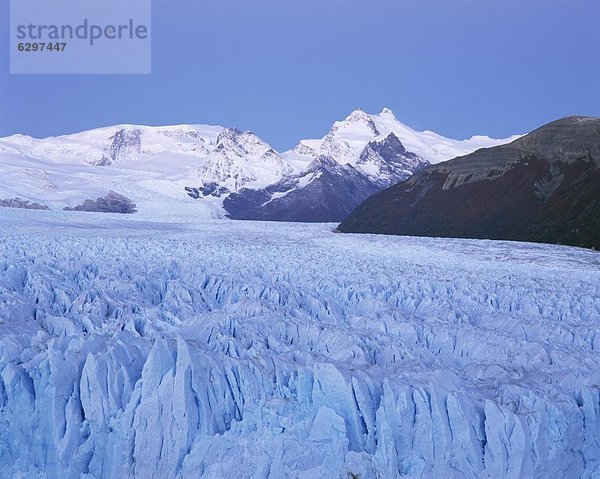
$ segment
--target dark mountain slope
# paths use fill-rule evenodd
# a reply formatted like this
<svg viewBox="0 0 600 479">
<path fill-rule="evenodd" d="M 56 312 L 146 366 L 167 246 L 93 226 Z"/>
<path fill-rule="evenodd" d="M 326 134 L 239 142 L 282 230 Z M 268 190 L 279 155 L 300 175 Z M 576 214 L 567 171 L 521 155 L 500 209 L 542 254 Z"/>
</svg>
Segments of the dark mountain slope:
<svg viewBox="0 0 600 479">
<path fill-rule="evenodd" d="M 334 222 L 343 220 L 351 211 L 369 196 L 407 178 L 415 172 L 427 166 L 429 162 L 406 150 L 395 134 L 391 133 L 384 138 L 369 142 L 362 151 L 355 165 L 341 163 L 329 156 L 320 156 L 311 162 L 305 170 L 293 175 L 289 175 L 278 182 L 260 190 L 245 188 L 228 196 L 223 203 L 229 217 L 235 219 L 312 222 Z M 197 194 L 197 190 L 187 189 L 192 194 Z"/>
<path fill-rule="evenodd" d="M 332 222 L 341 220 L 366 198 L 380 190 L 366 175 L 349 165 L 341 165 L 331 158 L 319 156 L 301 176 L 286 179 L 263 190 L 242 189 L 239 193 L 234 193 L 224 200 L 224 206 L 228 212 L 228 216 L 234 219 L 268 220 L 310 222 Z"/>
<path fill-rule="evenodd" d="M 570 117 L 549 124 L 509 144 L 477 151 L 472 154 L 429 167 L 417 173 L 407 180 L 369 198 L 356 209 L 338 228 L 342 232 L 378 233 L 425 236 L 481 238 L 557 243 L 588 247 L 600 248 L 600 118 Z"/>
</svg>

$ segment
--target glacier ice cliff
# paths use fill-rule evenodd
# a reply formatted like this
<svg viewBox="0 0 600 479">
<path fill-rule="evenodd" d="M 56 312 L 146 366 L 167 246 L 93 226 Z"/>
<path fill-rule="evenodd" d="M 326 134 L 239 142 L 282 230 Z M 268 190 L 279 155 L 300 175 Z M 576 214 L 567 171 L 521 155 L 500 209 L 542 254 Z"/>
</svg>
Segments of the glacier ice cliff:
<svg viewBox="0 0 600 479">
<path fill-rule="evenodd" d="M 597 253 L 574 248 L 503 242 L 344 235 L 331 233 L 333 226 L 219 221 L 173 225 L 114 218 L 110 215 L 12 211 L 0 217 L 0 478 L 344 478 L 541 478 L 600 477 L 600 261 Z"/>
</svg>

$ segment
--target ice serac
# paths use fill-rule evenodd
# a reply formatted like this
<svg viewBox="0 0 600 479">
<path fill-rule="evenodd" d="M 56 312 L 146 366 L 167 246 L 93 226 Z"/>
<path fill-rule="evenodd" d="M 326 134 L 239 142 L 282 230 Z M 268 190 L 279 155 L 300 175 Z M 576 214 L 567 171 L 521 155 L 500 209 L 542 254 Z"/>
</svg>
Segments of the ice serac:
<svg viewBox="0 0 600 479">
<path fill-rule="evenodd" d="M 262 223 L 213 221 L 167 228 L 162 223 L 68 212 L 5 210 L 1 218 L 0 251 L 0 465 L 0 478 L 56 478 L 173 477 L 324 478 L 440 477 L 455 478 L 595 478 L 600 471 L 600 403 L 598 363 L 600 359 L 600 270 L 596 252 L 568 247 L 487 241 L 334 234 L 328 225 L 273 224 L 267 231 Z"/>
<path fill-rule="evenodd" d="M 422 169 L 407 180 L 367 199 L 339 227 L 340 231 L 447 237 L 485 238 L 556 243 L 587 247 L 600 248 L 600 119 L 591 117 L 568 117 L 548 124 L 508 144 L 480 150 L 468 155 Z"/>
</svg>

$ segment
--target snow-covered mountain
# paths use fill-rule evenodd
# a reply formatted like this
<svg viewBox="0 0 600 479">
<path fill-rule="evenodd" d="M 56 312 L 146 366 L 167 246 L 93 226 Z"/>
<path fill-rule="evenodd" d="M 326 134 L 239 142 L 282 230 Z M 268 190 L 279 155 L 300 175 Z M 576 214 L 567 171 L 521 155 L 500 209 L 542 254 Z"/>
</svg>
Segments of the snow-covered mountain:
<svg viewBox="0 0 600 479">
<path fill-rule="evenodd" d="M 294 168 L 289 164 L 270 146 L 251 132 L 242 132 L 236 129 L 224 129 L 216 139 L 216 145 L 208 155 L 202 159 L 198 168 L 198 178 L 204 183 L 215 183 L 233 192 L 243 187 L 263 187 L 278 181 L 282 178 L 293 173 Z"/>
<path fill-rule="evenodd" d="M 135 125 L 118 125 L 109 127 L 100 128 L 69 135 L 38 139 L 23 135 L 15 135 L 0 139 L 0 153 L 16 153 L 25 157 L 60 164 L 84 164 L 98 166 L 113 165 L 123 167 L 135 166 L 136 162 L 143 164 L 155 158 L 160 159 L 162 154 L 186 154 L 198 158 L 206 156 L 214 147 L 217 137 L 224 129 L 219 126 L 197 125 L 186 125 L 154 127 Z M 177 168 L 177 165 L 165 165 L 165 167 Z"/>
<path fill-rule="evenodd" d="M 223 204 L 230 217 L 238 219 L 293 221 L 341 221 L 359 204 L 374 193 L 405 180 L 413 174 L 429 165 L 471 152 L 478 148 L 493 146 L 512 139 L 496 140 L 481 136 L 462 141 L 452 140 L 430 132 L 416 132 L 400 122 L 388 108 L 377 115 L 369 114 L 360 109 L 351 113 L 345 120 L 334 123 L 329 133 L 321 140 L 303 140 L 292 150 L 281 155 L 292 164 L 299 165 L 300 172 L 264 189 L 258 193 L 253 189 L 245 188 L 231 194 Z M 320 174 L 314 174 L 316 168 Z"/>
<path fill-rule="evenodd" d="M 427 160 L 425 160 L 415 153 L 407 151 L 404 146 L 395 134 L 392 131 L 389 135 L 382 139 L 370 141 L 362 151 L 355 165 L 374 183 L 383 188 L 388 187 L 410 176 L 416 171 L 430 164 Z"/>
<path fill-rule="evenodd" d="M 255 191 L 273 191 L 278 196 L 268 195 L 262 204 L 251 203 L 253 209 L 287 196 L 280 186 L 296 184 L 288 192 L 305 188 L 319 176 L 309 174 L 316 158 L 327 157 L 344 168 L 332 168 L 328 173 L 339 176 L 334 183 L 344 188 L 359 189 L 351 197 L 364 199 L 373 192 L 371 187 L 363 188 L 364 184 L 371 183 L 381 189 L 404 179 L 430 162 L 437 162 L 478 148 L 508 141 L 477 137 L 463 141 L 450 140 L 430 132 L 415 132 L 398 121 L 387 108 L 377 115 L 370 115 L 360 109 L 352 113 L 344 120 L 336 123 L 322 140 L 303 140 L 292 150 L 280 153 L 254 134 L 220 126 L 190 125 L 155 127 L 132 125 L 121 125 L 91 130 L 75 134 L 39 139 L 19 134 L 0 139 L 0 199 L 6 204 L 36 203 L 55 209 L 75 206 L 106 195 L 109 190 L 131 199 L 142 215 L 159 210 L 202 215 L 211 217 L 229 214 L 235 217 L 244 217 L 240 212 L 223 210 L 223 201 L 231 195 L 257 196 Z M 319 200 L 305 192 L 294 196 L 313 203 Z M 343 204 L 339 211 L 351 210 L 356 205 L 353 200 Z M 301 206 L 288 200 L 286 204 L 291 208 Z M 340 191 L 331 191 L 331 196 L 340 197 Z M 287 214 L 269 219 L 283 219 Z M 326 169 L 326 163 L 321 163 L 321 170 Z M 323 190 L 312 186 L 311 191 Z M 328 219 L 339 220 L 338 215 Z"/>
<path fill-rule="evenodd" d="M 284 221 L 317 222 L 330 222 L 340 218 L 344 218 L 359 204 L 366 198 L 378 192 L 381 188 L 358 168 L 349 164 L 341 164 L 327 156 L 320 156 L 314 160 L 302 172 L 260 190 L 245 188 L 228 196 L 224 201 L 223 205 L 229 216 L 236 219 L 273 220 Z"/>
<path fill-rule="evenodd" d="M 398 120 L 390 109 L 384 108 L 378 115 L 370 114 L 360 109 L 354 111 L 342 121 L 335 122 L 328 134 L 321 139 L 303 140 L 293 149 L 284 155 L 297 159 L 305 157 L 314 157 L 320 155 L 331 156 L 341 163 L 356 164 L 362 152 L 369 142 L 385 139 L 391 132 L 397 137 L 406 149 L 432 164 L 437 163 L 470 153 L 481 148 L 486 148 L 510 142 L 520 136 L 516 135 L 505 139 L 495 139 L 485 136 L 474 136 L 466 140 L 456 140 L 444 137 L 431 131 L 417 132 Z"/>
<path fill-rule="evenodd" d="M 112 190 L 131 198 L 139 207 L 140 213 L 151 215 L 157 211 L 169 210 L 176 214 L 184 212 L 208 216 L 223 216 L 219 201 L 196 203 L 186 194 L 185 187 L 190 184 L 217 182 L 229 192 L 246 185 L 264 186 L 278 180 L 291 169 L 270 146 L 251 133 L 210 125 L 185 125 L 158 127 L 119 125 L 70 135 L 40 139 L 19 135 L 0 139 L 0 199 L 21 198 L 57 209 L 74 206 L 86 200 L 93 199 Z"/>
<path fill-rule="evenodd" d="M 423 236 L 480 238 L 544 242 L 596 248 L 600 247 L 600 118 L 575 116 L 553 121 L 508 144 L 486 149 L 423 169 L 409 179 L 367 199 L 340 225 L 339 230 L 354 233 L 380 233 Z"/>
</svg>

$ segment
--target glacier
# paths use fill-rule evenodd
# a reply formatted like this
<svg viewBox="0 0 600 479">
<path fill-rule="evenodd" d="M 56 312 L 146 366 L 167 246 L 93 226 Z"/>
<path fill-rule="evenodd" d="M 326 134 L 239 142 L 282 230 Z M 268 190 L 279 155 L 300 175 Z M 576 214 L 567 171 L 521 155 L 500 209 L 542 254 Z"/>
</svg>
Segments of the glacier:
<svg viewBox="0 0 600 479">
<path fill-rule="evenodd" d="M 496 241 L 335 234 L 334 225 L 127 217 L 110 214 L 2 209 L 0 223 L 0 478 L 421 478 L 598 478 L 600 473 L 600 259 L 598 252 L 568 247 Z"/>
</svg>

